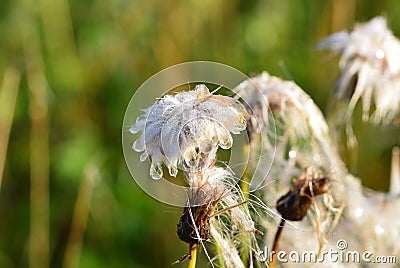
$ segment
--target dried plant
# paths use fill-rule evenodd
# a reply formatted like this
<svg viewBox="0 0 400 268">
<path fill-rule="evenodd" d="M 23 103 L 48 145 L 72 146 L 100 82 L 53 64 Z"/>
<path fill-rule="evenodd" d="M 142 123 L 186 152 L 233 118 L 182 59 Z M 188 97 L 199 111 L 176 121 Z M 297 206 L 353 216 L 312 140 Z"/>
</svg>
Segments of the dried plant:
<svg viewBox="0 0 400 268">
<path fill-rule="evenodd" d="M 316 173 L 311 172 L 311 174 L 306 170 L 294 183 L 289 192 L 284 195 L 278 199 L 276 207 L 278 212 L 284 220 L 298 221 L 302 220 L 306 216 L 307 212 L 316 196 L 323 194 L 327 192 L 327 185 L 329 181 L 329 177 L 325 176 L 321 176 Z"/>
<path fill-rule="evenodd" d="M 205 85 L 197 85 L 194 91 L 180 92 L 173 96 L 167 95 L 160 99 L 152 106 L 145 110 L 145 114 L 139 117 L 135 125 L 130 129 L 132 133 L 142 132 L 140 137 L 134 142 L 133 149 L 144 152 L 141 157 L 142 161 L 150 156 L 152 162 L 150 174 L 155 179 L 161 179 L 162 175 L 161 163 L 168 167 L 171 176 L 176 176 L 178 172 L 178 167 L 182 167 L 188 178 L 189 189 L 187 202 L 177 228 L 179 238 L 190 245 L 190 252 L 176 262 L 180 262 L 189 257 L 189 267 L 194 267 L 197 245 L 204 245 L 205 241 L 212 240 L 220 250 L 220 257 L 227 267 L 239 267 L 243 266 L 237 247 L 241 232 L 249 232 L 252 239 L 248 246 L 257 249 L 254 235 L 256 231 L 243 195 L 237 184 L 237 180 L 230 170 L 215 166 L 218 146 L 226 150 L 232 146 L 233 140 L 230 133 L 236 134 L 245 129 L 247 113 L 243 105 L 233 98 L 211 94 Z"/>
<path fill-rule="evenodd" d="M 258 250 L 260 246 L 256 243 L 254 222 L 250 215 L 247 200 L 251 193 L 243 194 L 230 170 L 215 166 L 217 148 L 229 149 L 232 145 L 231 133 L 235 134 L 247 128 L 249 136 L 250 163 L 245 175 L 266 179 L 259 192 L 262 198 L 258 204 L 264 211 L 261 223 L 266 231 L 265 246 L 275 239 L 272 230 L 277 229 L 282 249 L 299 251 L 314 250 L 319 255 L 323 249 L 336 248 L 337 240 L 345 238 L 355 251 L 370 249 L 376 254 L 397 254 L 400 250 L 400 219 L 394 209 L 400 205 L 397 190 L 389 194 L 373 192 L 362 187 L 360 180 L 349 173 L 339 155 L 324 117 L 311 98 L 294 82 L 282 80 L 265 72 L 242 83 L 234 90 L 246 101 L 243 105 L 233 98 L 211 94 L 204 85 L 197 86 L 195 90 L 165 96 L 148 108 L 131 129 L 132 133 L 143 132 L 132 148 L 142 152 L 141 161 L 150 157 L 152 162 L 150 173 L 155 180 L 163 176 L 161 165 L 166 164 L 171 176 L 176 176 L 179 167 L 183 169 L 188 179 L 189 189 L 187 202 L 178 225 L 178 237 L 190 245 L 190 252 L 178 261 L 195 256 L 197 246 L 209 240 L 216 243 L 220 262 L 227 267 L 243 267 L 256 265 L 253 253 L 243 262 L 240 246 L 245 241 L 250 253 Z M 341 99 L 351 99 L 344 118 L 349 123 L 356 104 L 361 99 L 363 103 L 364 119 L 387 123 L 396 119 L 399 111 L 399 64 L 394 60 L 399 54 L 399 43 L 387 28 L 383 18 L 377 18 L 364 25 L 357 26 L 353 33 L 339 33 L 329 37 L 320 47 L 331 48 L 342 56 L 341 63 L 343 71 L 337 82 L 336 96 Z M 285 220 L 293 221 L 283 234 L 281 233 Z M 251 240 L 243 239 L 243 233 L 247 233 Z M 371 105 L 375 107 L 374 115 L 370 115 Z M 261 147 L 266 154 L 257 155 Z M 294 183 L 290 179 L 294 177 L 300 178 Z M 326 259 L 325 266 L 333 265 Z M 268 161 L 273 161 L 271 170 Z M 325 188 L 329 181 L 329 191 Z"/>
<path fill-rule="evenodd" d="M 273 252 L 275 252 L 269 266 L 271 268 L 275 267 L 276 259 L 276 252 L 278 252 L 278 248 L 279 242 L 286 220 L 295 221 L 301 221 L 306 215 L 315 198 L 316 197 L 327 192 L 327 188 L 329 180 L 328 176 L 322 176 L 318 173 L 314 172 L 310 169 L 306 169 L 294 183 L 290 190 L 284 195 L 278 199 L 276 206 L 277 210 L 282 217 L 281 221 L 276 232 L 272 248 Z"/>
<path fill-rule="evenodd" d="M 257 143 L 256 139 L 251 140 L 255 146 L 263 146 L 272 151 L 276 145 L 276 151 L 270 172 L 260 170 L 260 175 L 264 172 L 268 174 L 264 191 L 263 199 L 268 208 L 263 224 L 267 232 L 265 244 L 270 244 L 274 239 L 274 234 L 267 231 L 276 229 L 282 217 L 273 216 L 278 213 L 272 209 L 273 205 L 292 185 L 290 178 L 300 176 L 303 169 L 310 166 L 329 174 L 330 182 L 330 191 L 323 195 L 320 200 L 312 205 L 307 214 L 308 219 L 293 223 L 285 231 L 280 240 L 280 247 L 288 251 L 295 250 L 300 253 L 306 250 L 314 250 L 318 253 L 325 249 L 336 249 L 336 242 L 340 239 L 346 239 L 353 249 L 362 252 L 367 249 L 377 255 L 398 254 L 400 250 L 400 219 L 393 209 L 400 205 L 400 199 L 395 195 L 375 192 L 362 187 L 360 180 L 350 174 L 341 160 L 331 139 L 330 131 L 321 112 L 311 99 L 302 89 L 292 82 L 282 80 L 265 73 L 252 78 L 238 86 L 240 94 L 252 95 L 251 91 L 256 90 L 261 91 L 268 103 L 268 107 L 257 109 L 260 105 L 260 98 L 248 99 L 249 112 L 270 109 L 275 119 L 276 125 L 269 124 L 271 115 L 264 116 L 264 113 L 252 115 L 265 123 L 258 132 L 267 137 L 277 127 L 277 134 L 276 143 L 269 142 Z M 325 266 L 335 265 L 327 261 Z"/>
<path fill-rule="evenodd" d="M 386 124 L 394 121 L 399 116 L 400 108 L 400 42 L 387 27 L 386 20 L 384 17 L 377 17 L 364 24 L 358 24 L 352 32 L 342 31 L 331 35 L 319 44 L 319 49 L 330 49 L 334 52 L 340 55 L 340 67 L 342 71 L 336 83 L 336 95 L 338 99 L 350 99 L 348 107 L 347 116 L 351 116 L 358 101 L 361 99 L 363 108 L 363 120 L 369 120 L 371 107 L 376 107 L 371 120 L 376 123 L 382 122 Z"/>
</svg>

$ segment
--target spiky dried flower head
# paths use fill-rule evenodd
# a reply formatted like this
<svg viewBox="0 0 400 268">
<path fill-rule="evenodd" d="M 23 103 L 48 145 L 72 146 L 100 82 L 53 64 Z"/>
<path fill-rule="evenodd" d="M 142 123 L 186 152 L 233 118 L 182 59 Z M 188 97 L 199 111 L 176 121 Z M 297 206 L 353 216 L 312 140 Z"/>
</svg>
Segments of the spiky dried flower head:
<svg viewBox="0 0 400 268">
<path fill-rule="evenodd" d="M 290 190 L 277 201 L 277 209 L 284 219 L 294 221 L 299 221 L 303 219 L 311 205 L 315 197 L 322 194 L 327 192 L 327 185 L 329 181 L 329 176 L 322 176 L 315 172 L 310 172 L 305 171 L 294 183 Z"/>
<path fill-rule="evenodd" d="M 177 176 L 178 164 L 192 173 L 210 167 L 215 160 L 217 148 L 229 149 L 233 142 L 231 133 L 238 134 L 246 128 L 246 120 L 247 112 L 243 105 L 235 99 L 227 96 L 213 95 L 204 84 L 195 86 L 195 90 L 180 92 L 175 95 L 166 95 L 160 99 L 153 105 L 144 110 L 145 113 L 138 118 L 135 125 L 130 128 L 131 133 L 141 132 L 141 136 L 133 143 L 133 149 L 142 153 L 140 160 L 144 162 L 150 155 L 151 161 L 150 176 L 155 179 L 160 179 L 163 174 L 161 165 L 164 163 L 168 168 L 171 176 Z"/>
<path fill-rule="evenodd" d="M 192 245 L 200 244 L 209 240 L 214 241 L 221 247 L 221 253 L 226 263 L 227 267 L 241 267 L 227 265 L 234 260 L 240 260 L 240 255 L 236 248 L 239 234 L 245 232 L 249 233 L 249 241 L 252 245 L 252 248 L 256 249 L 257 245 L 254 234 L 259 230 L 256 230 L 244 197 L 231 170 L 213 166 L 198 172 L 190 172 L 189 175 L 190 192 L 188 196 L 187 204 L 177 226 L 177 234 L 181 240 Z M 232 245 L 228 250 L 227 245 Z"/>
<path fill-rule="evenodd" d="M 350 33 L 346 31 L 335 33 L 324 40 L 319 44 L 319 49 L 330 49 L 341 56 L 340 61 L 340 66 L 342 72 L 337 80 L 336 87 L 336 96 L 340 99 L 351 99 L 347 110 L 351 115 L 357 102 L 361 99 L 363 106 L 363 119 L 367 120 L 371 117 L 375 123 L 381 122 L 385 123 L 389 123 L 399 115 L 400 109 L 400 42 L 387 27 L 386 20 L 384 17 L 377 17 L 364 24 L 356 25 L 355 29 Z M 369 114 L 371 105 L 375 104 L 375 112 L 372 118 Z"/>
<path fill-rule="evenodd" d="M 191 244 L 199 244 L 209 238 L 210 234 L 210 222 L 211 216 L 214 212 L 219 201 L 227 195 L 229 191 L 224 182 L 227 178 L 231 178 L 233 174 L 222 168 L 213 167 L 211 168 L 205 169 L 201 172 L 189 173 L 189 182 L 191 191 L 188 195 L 187 205 L 186 206 L 178 224 L 178 228 L 177 232 L 180 239 L 185 242 Z"/>
</svg>

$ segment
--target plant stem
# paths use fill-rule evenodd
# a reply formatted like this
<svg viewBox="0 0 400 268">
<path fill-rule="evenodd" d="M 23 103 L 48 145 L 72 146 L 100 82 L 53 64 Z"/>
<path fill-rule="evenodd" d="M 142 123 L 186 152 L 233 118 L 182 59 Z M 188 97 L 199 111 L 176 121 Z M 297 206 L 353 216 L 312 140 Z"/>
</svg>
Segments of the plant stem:
<svg viewBox="0 0 400 268">
<path fill-rule="evenodd" d="M 250 188 L 249 185 L 250 183 L 248 173 L 249 166 L 247 165 L 241 181 L 241 185 L 240 186 L 243 193 L 244 198 L 246 201 L 249 197 L 249 192 Z M 247 157 L 249 155 L 250 149 L 250 144 L 245 144 L 243 147 L 243 153 L 244 157 Z"/>
<path fill-rule="evenodd" d="M 284 218 L 282 218 L 279 226 L 275 236 L 273 245 L 272 249 L 272 253 L 273 253 L 271 262 L 270 262 L 268 267 L 270 268 L 274 268 L 276 261 L 276 255 L 279 243 L 279 240 L 286 221 Z"/>
<path fill-rule="evenodd" d="M 215 244 L 216 251 L 218 258 L 219 267 L 221 268 L 225 268 L 224 259 L 223 261 L 222 252 L 220 246 L 219 247 L 218 243 Z"/>
<path fill-rule="evenodd" d="M 63 268 L 75 268 L 79 267 L 79 262 L 81 254 L 84 235 L 88 218 L 95 183 L 99 176 L 100 172 L 96 158 L 88 163 L 84 171 L 76 201 L 72 222 L 64 257 L 63 264 Z"/>
<path fill-rule="evenodd" d="M 29 268 L 45 268 L 49 267 L 50 250 L 50 195 L 49 189 L 50 181 L 49 173 L 50 157 L 50 147 L 49 140 L 50 124 L 48 106 L 47 83 L 40 39 L 39 27 L 37 23 L 36 12 L 36 1 L 23 0 L 19 2 L 24 19 L 20 26 L 27 73 L 27 79 L 29 91 L 29 114 L 31 123 L 30 138 L 30 212 L 29 249 Z"/>
<path fill-rule="evenodd" d="M 240 242 L 240 253 L 241 259 L 244 265 L 244 266 L 248 266 L 249 260 L 249 255 L 248 244 L 250 239 L 249 238 L 249 234 L 245 233 L 244 234 Z M 249 181 L 248 170 L 249 166 L 247 165 L 241 181 L 240 187 L 243 194 L 244 199 L 246 200 L 245 203 L 249 198 L 249 192 L 250 188 L 249 186 L 250 182 Z M 245 144 L 243 147 L 243 153 L 244 157 L 248 157 L 250 150 L 250 144 Z"/>
<path fill-rule="evenodd" d="M 21 75 L 19 71 L 12 67 L 10 67 L 5 70 L 3 82 L 0 93 L 0 190 L 1 188 L 3 175 L 8 145 L 10 132 L 12 124 L 15 107 L 20 81 Z"/>
<path fill-rule="evenodd" d="M 196 267 L 197 251 L 197 245 L 190 245 L 190 254 L 188 264 L 188 268 L 194 268 Z"/>
</svg>

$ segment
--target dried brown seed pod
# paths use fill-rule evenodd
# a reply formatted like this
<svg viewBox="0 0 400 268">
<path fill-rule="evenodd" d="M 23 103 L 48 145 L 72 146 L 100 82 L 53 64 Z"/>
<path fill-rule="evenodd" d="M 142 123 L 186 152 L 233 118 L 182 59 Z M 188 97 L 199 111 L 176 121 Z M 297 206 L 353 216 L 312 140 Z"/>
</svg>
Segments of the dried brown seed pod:
<svg viewBox="0 0 400 268">
<path fill-rule="evenodd" d="M 217 203 L 218 202 L 213 202 L 208 205 L 197 206 L 193 207 L 185 207 L 183 213 L 177 226 L 177 233 L 180 239 L 185 242 L 191 244 L 199 244 L 203 241 L 205 241 L 209 238 L 210 234 L 210 219 L 213 212 Z"/>
<path fill-rule="evenodd" d="M 326 176 L 324 176 L 313 178 L 309 178 L 303 174 L 294 184 L 289 191 L 289 192 L 280 198 L 277 203 L 277 210 L 285 220 L 298 221 L 302 220 L 306 214 L 313 201 L 316 196 L 326 193 L 327 189 L 327 185 L 330 179 Z"/>
</svg>

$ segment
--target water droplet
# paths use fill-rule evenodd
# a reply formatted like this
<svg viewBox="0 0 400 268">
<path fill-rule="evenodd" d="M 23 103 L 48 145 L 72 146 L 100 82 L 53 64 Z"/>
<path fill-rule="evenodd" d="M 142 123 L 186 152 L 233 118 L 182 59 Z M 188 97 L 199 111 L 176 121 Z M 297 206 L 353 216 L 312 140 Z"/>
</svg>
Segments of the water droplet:
<svg viewBox="0 0 400 268">
<path fill-rule="evenodd" d="M 133 134 L 135 134 L 139 132 L 139 130 L 135 124 L 134 126 L 133 126 L 128 130 Z"/>
<path fill-rule="evenodd" d="M 230 149 L 232 147 L 233 141 L 231 136 L 229 135 L 228 135 L 226 140 L 222 140 L 220 143 L 220 147 L 223 149 Z"/>
<path fill-rule="evenodd" d="M 240 134 L 240 132 L 246 129 L 246 121 L 243 122 L 245 123 L 241 122 L 235 122 L 234 127 L 231 131 L 233 134 Z"/>
<path fill-rule="evenodd" d="M 178 172 L 178 171 L 177 167 L 173 165 L 169 165 L 168 167 L 169 173 L 171 176 L 176 177 Z"/>
<path fill-rule="evenodd" d="M 134 142 L 132 148 L 137 152 L 143 152 L 145 149 L 146 148 L 144 143 L 142 141 L 140 137 L 139 139 Z"/>
<path fill-rule="evenodd" d="M 229 132 L 224 128 L 222 129 L 217 129 L 217 133 L 219 142 L 219 146 L 223 149 L 228 149 L 232 147 L 233 141 L 233 140 Z"/>
<path fill-rule="evenodd" d="M 198 155 L 195 150 L 196 149 L 192 148 L 185 151 L 183 155 L 184 156 L 184 160 L 187 166 L 190 167 L 196 166 L 198 161 Z"/>
<path fill-rule="evenodd" d="M 140 155 L 140 162 L 144 162 L 148 157 L 148 153 L 146 151 Z"/>
<path fill-rule="evenodd" d="M 239 115 L 238 118 L 237 124 L 234 126 L 236 127 L 238 131 L 243 131 L 246 127 L 247 123 L 245 117 L 241 115 Z"/>
<path fill-rule="evenodd" d="M 196 160 L 198 156 L 195 148 L 191 148 L 187 150 L 183 153 L 183 157 L 187 163 L 189 161 L 194 161 Z"/>
<path fill-rule="evenodd" d="M 150 177 L 151 175 L 152 179 L 157 180 L 161 179 L 163 175 L 162 167 L 159 165 L 157 165 L 151 164 L 150 171 Z"/>
</svg>

